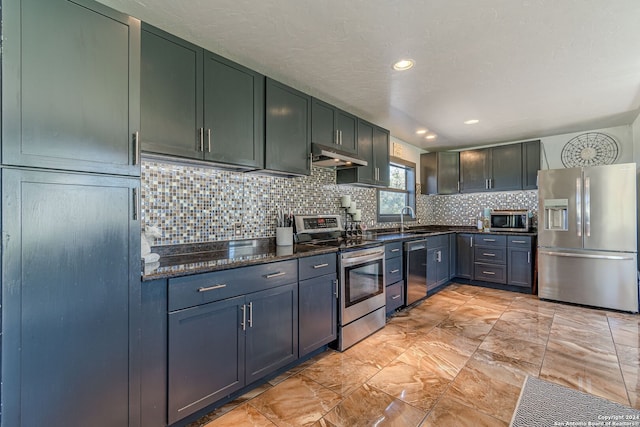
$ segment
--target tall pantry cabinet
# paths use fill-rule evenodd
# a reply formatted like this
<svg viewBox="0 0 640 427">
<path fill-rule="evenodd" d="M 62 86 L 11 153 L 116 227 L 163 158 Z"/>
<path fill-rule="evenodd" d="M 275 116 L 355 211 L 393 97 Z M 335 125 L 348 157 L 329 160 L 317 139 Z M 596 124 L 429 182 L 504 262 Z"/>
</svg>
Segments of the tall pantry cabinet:
<svg viewBox="0 0 640 427">
<path fill-rule="evenodd" d="M 139 147 L 136 136 L 139 128 L 139 84 L 140 22 L 90 0 L 2 0 L 2 229 L 1 426 L 139 426 L 138 336 L 140 293 Z"/>
</svg>

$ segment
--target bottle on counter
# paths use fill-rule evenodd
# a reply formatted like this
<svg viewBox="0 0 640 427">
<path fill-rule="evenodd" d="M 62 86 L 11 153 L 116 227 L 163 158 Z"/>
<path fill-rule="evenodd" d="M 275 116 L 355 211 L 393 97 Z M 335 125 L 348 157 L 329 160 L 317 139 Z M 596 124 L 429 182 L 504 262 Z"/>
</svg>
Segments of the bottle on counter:
<svg viewBox="0 0 640 427">
<path fill-rule="evenodd" d="M 480 212 L 477 219 L 477 228 L 480 232 L 481 231 L 484 229 L 484 219 L 483 221 L 484 216 L 482 212 Z"/>
</svg>

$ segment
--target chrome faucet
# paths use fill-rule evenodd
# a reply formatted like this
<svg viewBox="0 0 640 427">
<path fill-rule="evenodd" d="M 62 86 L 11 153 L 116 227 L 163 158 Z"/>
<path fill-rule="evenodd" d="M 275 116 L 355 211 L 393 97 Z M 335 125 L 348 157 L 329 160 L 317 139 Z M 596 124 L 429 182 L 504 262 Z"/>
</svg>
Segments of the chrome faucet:
<svg viewBox="0 0 640 427">
<path fill-rule="evenodd" d="M 405 206 L 401 209 L 400 214 L 400 223 L 401 221 L 400 232 L 403 233 L 404 231 L 404 223 L 403 214 L 406 209 L 410 209 L 409 210 L 413 219 L 415 217 L 415 213 L 412 207 L 410 206 Z"/>
</svg>

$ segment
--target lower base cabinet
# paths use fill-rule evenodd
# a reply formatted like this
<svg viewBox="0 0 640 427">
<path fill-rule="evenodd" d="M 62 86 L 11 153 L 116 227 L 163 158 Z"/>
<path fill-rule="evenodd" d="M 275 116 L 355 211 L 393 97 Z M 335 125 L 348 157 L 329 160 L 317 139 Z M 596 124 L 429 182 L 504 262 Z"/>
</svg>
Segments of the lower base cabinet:
<svg viewBox="0 0 640 427">
<path fill-rule="evenodd" d="M 337 274 L 334 273 L 300 281 L 299 286 L 299 356 L 302 357 L 323 346 L 337 339 Z"/>
</svg>

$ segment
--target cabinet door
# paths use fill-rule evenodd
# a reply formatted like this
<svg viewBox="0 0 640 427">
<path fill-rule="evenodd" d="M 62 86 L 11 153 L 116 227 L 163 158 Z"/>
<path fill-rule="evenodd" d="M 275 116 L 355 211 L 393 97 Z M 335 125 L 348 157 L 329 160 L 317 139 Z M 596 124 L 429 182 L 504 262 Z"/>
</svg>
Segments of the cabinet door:
<svg viewBox="0 0 640 427">
<path fill-rule="evenodd" d="M 522 157 L 523 179 L 522 185 L 524 190 L 533 189 L 537 189 L 537 173 L 540 168 L 541 153 L 540 140 L 536 140 L 522 143 Z"/>
<path fill-rule="evenodd" d="M 473 234 L 457 234 L 456 245 L 456 276 L 462 278 L 473 279 L 474 267 L 474 254 L 473 241 L 474 237 Z"/>
<path fill-rule="evenodd" d="M 381 128 L 375 127 L 373 129 L 373 157 L 377 171 L 375 175 L 375 184 L 381 186 L 388 187 L 390 182 L 389 169 L 389 132 Z"/>
<path fill-rule="evenodd" d="M 143 151 L 198 159 L 202 159 L 203 154 L 200 148 L 200 140 L 198 131 L 202 126 L 202 89 L 203 49 L 143 23 L 141 41 L 141 91 L 140 95 L 141 113 L 141 147 Z"/>
<path fill-rule="evenodd" d="M 489 160 L 489 149 L 479 149 L 477 150 L 469 150 L 460 152 L 460 192 L 465 193 L 483 191 L 487 191 L 488 184 L 487 179 Z"/>
<path fill-rule="evenodd" d="M 245 300 L 244 295 L 169 313 L 168 362 L 168 409 L 169 425 L 203 408 L 243 387 L 245 383 L 244 361 L 245 337 L 242 326 L 242 310 Z"/>
<path fill-rule="evenodd" d="M 358 122 L 358 154 L 368 162 L 367 166 L 361 166 L 357 168 L 346 169 L 337 171 L 338 178 L 343 172 L 347 174 L 355 169 L 358 183 L 371 184 L 375 184 L 375 171 L 376 165 L 374 159 L 374 150 L 373 146 L 374 142 L 373 137 L 373 125 L 360 120 Z M 339 179 L 337 183 L 341 183 Z"/>
<path fill-rule="evenodd" d="M 140 21 L 93 2 L 56 0 L 45 1 L 31 0 L 15 0 L 2 3 L 3 24 L 2 129 L 2 159 L 5 164 L 139 176 L 140 172 L 133 133 L 139 130 L 139 111 Z"/>
<path fill-rule="evenodd" d="M 6 237 L 2 244 L 2 308 L 3 312 L 2 361 L 2 423 L 8 426 L 78 426 L 82 425 L 109 426 L 138 425 L 140 386 L 136 364 L 137 333 L 128 333 L 136 330 L 140 300 L 140 222 L 134 219 L 134 199 L 140 183 L 135 179 L 4 169 L 2 173 L 2 230 Z"/>
<path fill-rule="evenodd" d="M 427 251 L 427 273 L 426 271 L 427 279 L 427 292 L 437 286 L 438 276 L 438 248 L 432 248 Z"/>
<path fill-rule="evenodd" d="M 335 111 L 334 107 L 314 98 L 312 100 L 312 142 L 328 146 L 333 146 L 338 144 L 338 137 L 336 132 L 337 126 L 335 120 Z"/>
<path fill-rule="evenodd" d="M 329 274 L 299 282 L 299 356 L 301 357 L 337 339 L 337 274 Z"/>
<path fill-rule="evenodd" d="M 531 287 L 532 283 L 533 270 L 532 265 L 532 252 L 530 249 L 510 248 L 508 250 L 507 281 L 507 284 L 511 285 L 527 287 Z"/>
<path fill-rule="evenodd" d="M 264 157 L 264 76 L 205 50 L 204 67 L 204 128 L 202 136 L 204 159 L 228 164 L 252 167 L 262 167 Z"/>
<path fill-rule="evenodd" d="M 510 144 L 491 148 L 491 157 L 490 190 L 494 191 L 517 190 L 522 189 L 522 144 Z"/>
<path fill-rule="evenodd" d="M 298 359 L 298 285 L 295 283 L 250 294 L 246 296 L 248 306 L 246 340 L 246 383 L 248 384 Z"/>
<path fill-rule="evenodd" d="M 336 110 L 336 123 L 339 134 L 340 149 L 348 152 L 355 153 L 357 152 L 357 137 L 356 133 L 357 125 L 357 117 L 340 110 Z"/>
<path fill-rule="evenodd" d="M 439 152 L 437 155 L 437 190 L 438 194 L 454 194 L 459 192 L 459 152 Z"/>
<path fill-rule="evenodd" d="M 305 94 L 271 79 L 266 80 L 266 115 L 265 168 L 272 171 L 296 175 L 310 175 L 311 131 L 311 98 Z"/>
</svg>

